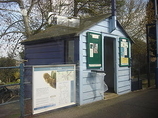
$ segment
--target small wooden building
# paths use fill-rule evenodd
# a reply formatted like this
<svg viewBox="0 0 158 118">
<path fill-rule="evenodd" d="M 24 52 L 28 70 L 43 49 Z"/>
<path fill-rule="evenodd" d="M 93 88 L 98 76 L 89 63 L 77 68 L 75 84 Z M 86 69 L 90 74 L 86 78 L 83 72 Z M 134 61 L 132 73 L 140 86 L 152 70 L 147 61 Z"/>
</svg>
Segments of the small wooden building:
<svg viewBox="0 0 158 118">
<path fill-rule="evenodd" d="M 104 80 L 107 85 L 109 89 L 118 94 L 122 94 L 127 93 L 131 91 L 131 69 L 130 65 L 131 51 L 131 43 L 132 41 L 129 36 L 122 27 L 119 22 L 113 19 L 110 14 L 102 15 L 85 19 L 81 19 L 79 27 L 69 27 L 65 26 L 55 25 L 37 34 L 22 42 L 25 48 L 25 59 L 28 60 L 25 64 L 26 66 L 41 65 L 46 65 L 69 64 L 76 64 L 76 103 L 81 105 L 94 102 L 100 100 L 104 99 L 104 90 L 101 90 L 100 85 L 104 82 L 103 79 L 97 79 L 98 76 L 94 76 L 95 73 L 91 71 L 94 70 L 105 71 L 106 75 Z M 32 68 L 25 68 L 25 77 L 26 75 L 25 81 L 32 82 Z M 32 93 L 32 86 L 27 86 L 26 84 L 25 89 L 25 94 L 31 97 Z"/>
</svg>

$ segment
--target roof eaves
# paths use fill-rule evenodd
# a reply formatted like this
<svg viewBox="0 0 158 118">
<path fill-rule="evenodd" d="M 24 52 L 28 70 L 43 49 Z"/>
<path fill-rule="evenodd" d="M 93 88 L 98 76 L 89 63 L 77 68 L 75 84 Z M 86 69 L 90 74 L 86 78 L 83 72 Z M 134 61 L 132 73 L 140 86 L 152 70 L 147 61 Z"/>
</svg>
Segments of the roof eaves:
<svg viewBox="0 0 158 118">
<path fill-rule="evenodd" d="M 61 35 L 59 36 L 46 38 L 42 38 L 37 40 L 32 40 L 22 41 L 21 44 L 24 45 L 29 45 L 38 43 L 42 43 L 54 41 L 57 41 L 68 38 L 72 38 L 72 37 L 76 36 L 76 33 L 72 33 L 72 34 Z"/>
</svg>

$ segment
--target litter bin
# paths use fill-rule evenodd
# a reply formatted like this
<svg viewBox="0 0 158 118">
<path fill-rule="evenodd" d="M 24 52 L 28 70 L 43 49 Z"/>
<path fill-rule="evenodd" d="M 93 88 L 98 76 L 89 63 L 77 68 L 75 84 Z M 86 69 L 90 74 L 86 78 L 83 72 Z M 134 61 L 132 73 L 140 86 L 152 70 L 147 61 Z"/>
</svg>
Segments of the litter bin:
<svg viewBox="0 0 158 118">
<path fill-rule="evenodd" d="M 100 87 L 101 93 L 102 93 L 106 92 L 108 89 L 108 87 L 104 80 L 105 74 L 106 76 L 105 71 L 93 70 L 91 70 L 91 72 L 95 72 L 96 74 L 96 79 L 100 79 L 101 85 L 101 89 Z"/>
</svg>

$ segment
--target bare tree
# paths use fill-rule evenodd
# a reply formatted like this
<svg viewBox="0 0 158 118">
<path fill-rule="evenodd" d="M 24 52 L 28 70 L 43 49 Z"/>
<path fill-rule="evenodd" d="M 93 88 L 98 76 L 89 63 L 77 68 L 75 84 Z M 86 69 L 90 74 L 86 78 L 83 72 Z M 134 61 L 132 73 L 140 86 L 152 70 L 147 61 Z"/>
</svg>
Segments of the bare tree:
<svg viewBox="0 0 158 118">
<path fill-rule="evenodd" d="M 146 2 L 145 2 L 142 0 L 126 0 L 125 5 L 121 8 L 121 12 L 118 12 L 118 19 L 121 24 L 126 31 L 128 32 L 132 39 L 138 38 L 139 39 L 144 39 L 145 37 L 145 33 L 146 29 L 145 31 L 146 19 Z"/>
<path fill-rule="evenodd" d="M 71 15 L 72 14 L 73 4 L 73 0 L 46 0 L 48 1 L 42 0 L 0 0 L 0 18 L 1 22 L 0 27 L 0 48 L 4 48 L 5 51 L 7 47 L 8 49 L 9 47 L 12 52 L 9 52 L 9 56 L 11 54 L 15 55 L 15 50 L 19 47 L 19 43 L 20 41 L 30 37 L 31 36 L 43 30 L 48 26 L 49 26 L 48 21 L 49 18 L 48 15 L 49 12 L 54 12 L 58 15 L 69 14 Z M 71 12 L 71 13 L 69 12 L 70 10 Z M 4 46 L 5 43 L 5 48 Z"/>
<path fill-rule="evenodd" d="M 101 14 L 111 13 L 111 0 L 74 0 L 74 5 L 73 16 L 81 16 L 81 17 L 85 15 L 88 16 L 92 16 L 96 15 Z M 118 10 L 119 12 L 120 10 L 120 8 L 124 5 L 125 1 L 126 0 L 116 0 L 117 6 L 116 6 Z"/>
<path fill-rule="evenodd" d="M 56 0 L 46 0 L 48 1 L 42 0 L 0 0 L 0 18 L 1 22 L 0 29 L 0 48 L 4 42 L 7 43 L 6 47 L 11 44 L 14 46 L 12 48 L 11 46 L 12 53 L 9 53 L 14 55 L 14 53 L 17 48 L 20 41 L 30 37 L 31 36 L 43 30 L 48 26 L 49 26 L 48 21 L 49 18 L 48 15 L 49 12 L 55 12 L 58 14 L 62 14 L 62 13 L 67 11 L 66 8 L 66 6 L 70 5 L 70 4 L 72 0 L 60 0 L 60 2 Z M 70 3 L 66 2 L 66 1 L 70 1 Z"/>
</svg>

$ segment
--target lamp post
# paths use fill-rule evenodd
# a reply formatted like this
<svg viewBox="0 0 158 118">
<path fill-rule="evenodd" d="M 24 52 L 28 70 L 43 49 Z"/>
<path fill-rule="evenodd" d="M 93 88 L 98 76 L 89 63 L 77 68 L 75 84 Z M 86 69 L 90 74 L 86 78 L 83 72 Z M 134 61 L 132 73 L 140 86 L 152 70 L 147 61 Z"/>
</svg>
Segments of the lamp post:
<svg viewBox="0 0 158 118">
<path fill-rule="evenodd" d="M 157 0 L 155 0 L 155 13 L 156 27 L 156 79 L 155 80 L 156 88 L 158 88 L 158 17 L 157 4 Z"/>
</svg>

